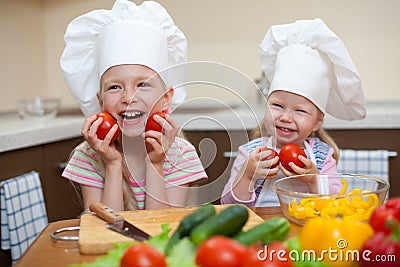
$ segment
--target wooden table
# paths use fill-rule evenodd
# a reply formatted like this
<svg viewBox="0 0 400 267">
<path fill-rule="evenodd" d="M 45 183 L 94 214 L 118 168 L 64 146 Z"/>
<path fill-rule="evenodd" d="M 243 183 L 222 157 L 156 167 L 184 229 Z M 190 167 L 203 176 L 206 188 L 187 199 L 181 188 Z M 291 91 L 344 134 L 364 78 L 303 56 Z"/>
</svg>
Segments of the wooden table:
<svg viewBox="0 0 400 267">
<path fill-rule="evenodd" d="M 78 241 L 56 241 L 51 238 L 50 235 L 53 231 L 66 227 L 75 226 L 79 226 L 81 220 L 77 219 L 70 220 L 66 220 L 49 223 L 46 227 L 30 247 L 26 251 L 20 259 L 14 266 L 19 267 L 38 266 L 42 267 L 67 266 L 72 264 L 87 263 L 92 262 L 101 255 L 86 255 L 80 254 Z M 267 207 L 263 208 L 256 208 L 252 209 L 258 215 L 265 220 L 274 217 L 283 215 L 279 207 Z M 300 226 L 291 223 L 291 228 L 289 236 L 293 236 L 298 234 Z M 75 232 L 69 232 L 68 235 L 78 235 L 77 231 Z"/>
</svg>

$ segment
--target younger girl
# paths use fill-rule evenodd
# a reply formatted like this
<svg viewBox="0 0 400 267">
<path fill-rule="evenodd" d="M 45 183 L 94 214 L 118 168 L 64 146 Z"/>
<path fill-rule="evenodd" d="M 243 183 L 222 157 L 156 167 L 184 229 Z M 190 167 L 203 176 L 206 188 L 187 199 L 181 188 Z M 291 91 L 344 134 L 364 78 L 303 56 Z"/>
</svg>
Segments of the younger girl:
<svg viewBox="0 0 400 267">
<path fill-rule="evenodd" d="M 239 147 L 238 154 L 231 171 L 231 176 L 224 189 L 221 203 L 240 203 L 250 206 L 269 206 L 280 205 L 276 195 L 272 190 L 272 186 L 275 181 L 283 177 L 302 174 L 337 173 L 336 165 L 339 155 L 338 147 L 332 139 L 322 128 L 325 112 L 340 119 L 353 120 L 365 117 L 365 101 L 358 72 L 340 39 L 327 27 L 321 19 L 298 21 L 292 24 L 272 26 L 267 33 L 260 46 L 261 59 L 262 65 L 269 87 L 267 98 L 267 104 L 261 129 L 255 139 Z M 294 143 L 301 147 L 305 150 L 307 157 L 299 156 L 299 160 L 304 163 L 304 167 L 298 167 L 292 162 L 288 163 L 292 171 L 285 169 L 281 164 L 273 167 L 279 160 L 278 156 L 272 159 L 267 159 L 272 153 L 263 147 L 273 148 L 279 153 L 280 149 L 287 143 Z M 341 187 L 339 181 L 331 180 L 332 189 Z"/>
<path fill-rule="evenodd" d="M 61 66 L 68 86 L 80 104 L 84 114 L 88 116 L 83 124 L 81 132 L 86 141 L 76 147 L 62 176 L 80 184 L 85 210 L 94 202 L 101 202 L 115 210 L 140 209 L 156 209 L 185 205 L 189 186 L 193 182 L 207 177 L 193 146 L 185 140 L 177 137 L 179 127 L 172 117 L 155 116 L 155 121 L 161 125 L 164 131 L 160 132 L 150 130 L 145 132 L 145 122 L 150 115 L 159 111 L 167 112 L 171 105 L 184 98 L 184 91 L 174 90 L 171 74 L 175 74 L 172 66 L 186 61 L 186 40 L 184 35 L 175 25 L 165 9 L 155 2 L 148 1 L 137 7 L 133 2 L 125 0 L 117 0 L 111 10 L 96 10 L 80 16 L 71 22 L 65 35 L 66 47 L 61 59 Z M 115 142 L 110 141 L 119 126 L 112 127 L 103 141 L 95 135 L 103 120 L 94 115 L 101 110 L 110 113 L 117 121 L 123 133 Z"/>
</svg>

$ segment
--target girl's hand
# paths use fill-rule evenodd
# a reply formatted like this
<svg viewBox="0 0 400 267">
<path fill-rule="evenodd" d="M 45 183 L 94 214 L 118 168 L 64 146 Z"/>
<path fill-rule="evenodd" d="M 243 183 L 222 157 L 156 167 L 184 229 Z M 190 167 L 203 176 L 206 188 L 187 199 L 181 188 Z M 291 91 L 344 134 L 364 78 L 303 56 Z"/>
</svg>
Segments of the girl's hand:
<svg viewBox="0 0 400 267">
<path fill-rule="evenodd" d="M 163 131 L 159 132 L 151 130 L 144 132 L 143 135 L 145 139 L 146 144 L 147 152 L 150 162 L 162 164 L 165 158 L 166 153 L 171 146 L 174 141 L 179 129 L 177 122 L 168 114 L 165 119 L 158 115 L 154 115 L 154 120 L 162 126 Z"/>
<path fill-rule="evenodd" d="M 263 151 L 263 147 L 257 146 L 249 155 L 249 156 L 244 173 L 245 176 L 251 179 L 263 177 L 268 178 L 274 178 L 277 174 L 279 170 L 279 165 L 274 168 L 271 167 L 276 164 L 279 160 L 278 156 L 272 159 L 265 159 L 273 153 L 269 150 Z"/>
<path fill-rule="evenodd" d="M 100 140 L 97 136 L 97 131 L 103 120 L 101 117 L 97 118 L 97 116 L 92 114 L 85 120 L 81 129 L 82 135 L 92 149 L 96 151 L 104 160 L 106 163 L 122 162 L 122 156 L 120 152 L 116 148 L 113 142 L 111 142 L 112 138 L 114 134 L 118 129 L 118 125 L 114 125 L 107 134 L 104 140 Z"/>
<path fill-rule="evenodd" d="M 280 167 L 283 173 L 287 176 L 299 175 L 306 174 L 318 174 L 319 172 L 315 164 L 309 159 L 301 155 L 297 158 L 305 165 L 304 167 L 300 167 L 295 164 L 292 162 L 289 163 L 289 166 L 292 168 L 293 172 L 289 171 L 286 169 L 281 165 Z"/>
</svg>

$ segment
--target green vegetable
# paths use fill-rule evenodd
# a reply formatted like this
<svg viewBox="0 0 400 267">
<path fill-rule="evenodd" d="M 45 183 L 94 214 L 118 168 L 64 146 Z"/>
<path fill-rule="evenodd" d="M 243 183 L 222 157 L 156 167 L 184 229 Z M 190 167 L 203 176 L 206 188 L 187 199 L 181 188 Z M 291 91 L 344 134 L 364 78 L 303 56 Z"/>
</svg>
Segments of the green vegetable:
<svg viewBox="0 0 400 267">
<path fill-rule="evenodd" d="M 284 218 L 276 217 L 277 218 L 272 218 L 252 228 L 245 232 L 241 232 L 234 236 L 235 240 L 247 246 L 248 246 L 256 242 L 260 241 L 264 243 L 268 243 L 272 241 L 282 241 L 286 238 L 288 234 L 290 229 L 290 225 L 288 221 Z"/>
<path fill-rule="evenodd" d="M 318 259 L 314 258 L 310 258 L 308 257 L 312 255 L 307 253 L 305 253 L 303 257 L 302 254 L 302 250 L 299 241 L 298 237 L 297 236 L 289 239 L 285 242 L 285 244 L 289 251 L 292 251 L 291 256 L 295 258 L 294 263 L 295 267 L 329 267 L 329 265 L 323 263 L 318 260 Z M 298 253 L 294 253 L 295 250 Z"/>
<path fill-rule="evenodd" d="M 195 262 L 195 252 L 196 248 L 195 246 L 188 237 L 184 237 L 184 238 L 179 240 L 177 244 L 171 249 L 170 254 L 171 255 L 167 256 L 167 260 L 168 266 L 179 267 L 195 267 L 197 266 Z"/>
<path fill-rule="evenodd" d="M 232 236 L 239 232 L 243 226 L 244 226 L 248 219 L 249 214 L 247 208 L 243 205 L 231 205 L 226 208 L 217 214 L 212 216 L 205 220 L 194 228 L 190 233 L 190 237 L 194 244 L 198 245 L 204 241 L 208 238 L 214 235 Z"/>
<path fill-rule="evenodd" d="M 119 267 L 120 263 L 120 260 L 122 256 L 128 247 L 132 245 L 135 242 L 127 242 L 125 243 L 118 243 L 114 244 L 115 249 L 108 251 L 107 255 L 97 258 L 94 262 L 90 263 L 76 264 L 68 266 L 70 267 Z"/>
<path fill-rule="evenodd" d="M 156 248 L 161 252 L 164 253 L 165 250 L 168 242 L 169 242 L 169 233 L 171 230 L 168 225 L 168 223 L 164 223 L 161 225 L 162 231 L 159 235 L 158 235 L 151 237 L 146 241 L 145 242 L 152 246 Z"/>
<path fill-rule="evenodd" d="M 197 209 L 193 212 L 186 216 L 180 223 L 178 227 L 174 232 L 171 237 L 167 245 L 165 250 L 165 254 L 168 255 L 173 247 L 178 243 L 180 239 L 184 237 L 189 236 L 193 228 L 208 218 L 216 214 L 215 207 L 211 204 L 207 204 Z"/>
</svg>

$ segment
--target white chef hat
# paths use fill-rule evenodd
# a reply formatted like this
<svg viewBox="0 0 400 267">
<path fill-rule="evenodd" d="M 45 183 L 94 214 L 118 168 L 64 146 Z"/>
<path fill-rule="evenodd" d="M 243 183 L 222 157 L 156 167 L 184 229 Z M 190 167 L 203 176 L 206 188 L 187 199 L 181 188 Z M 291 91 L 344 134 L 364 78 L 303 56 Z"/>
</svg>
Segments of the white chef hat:
<svg viewBox="0 0 400 267">
<path fill-rule="evenodd" d="M 60 60 L 60 64 L 66 82 L 71 92 L 79 104 L 84 114 L 98 113 L 100 109 L 96 94 L 100 87 L 100 79 L 103 73 L 110 67 L 123 64 L 139 64 L 149 67 L 158 73 L 166 85 L 174 87 L 174 94 L 171 105 L 177 105 L 185 99 L 186 91 L 184 87 L 179 86 L 184 78 L 181 71 L 174 75 L 173 66 L 186 62 L 187 52 L 187 42 L 184 34 L 180 31 L 164 8 L 158 3 L 151 1 L 147 1 L 138 6 L 133 2 L 126 0 L 116 0 L 111 10 L 95 10 L 80 16 L 75 19 L 68 25 L 64 39 L 66 46 Z"/>
<path fill-rule="evenodd" d="M 362 119 L 366 115 L 364 95 L 359 74 L 348 52 L 339 37 L 332 32 L 320 18 L 312 20 L 300 20 L 290 24 L 272 26 L 266 34 L 259 47 L 262 68 L 266 77 L 267 87 L 269 87 L 268 95 L 277 90 L 282 90 L 290 92 L 306 97 L 316 105 L 322 112 L 327 113 L 339 119 L 350 120 Z"/>
</svg>

